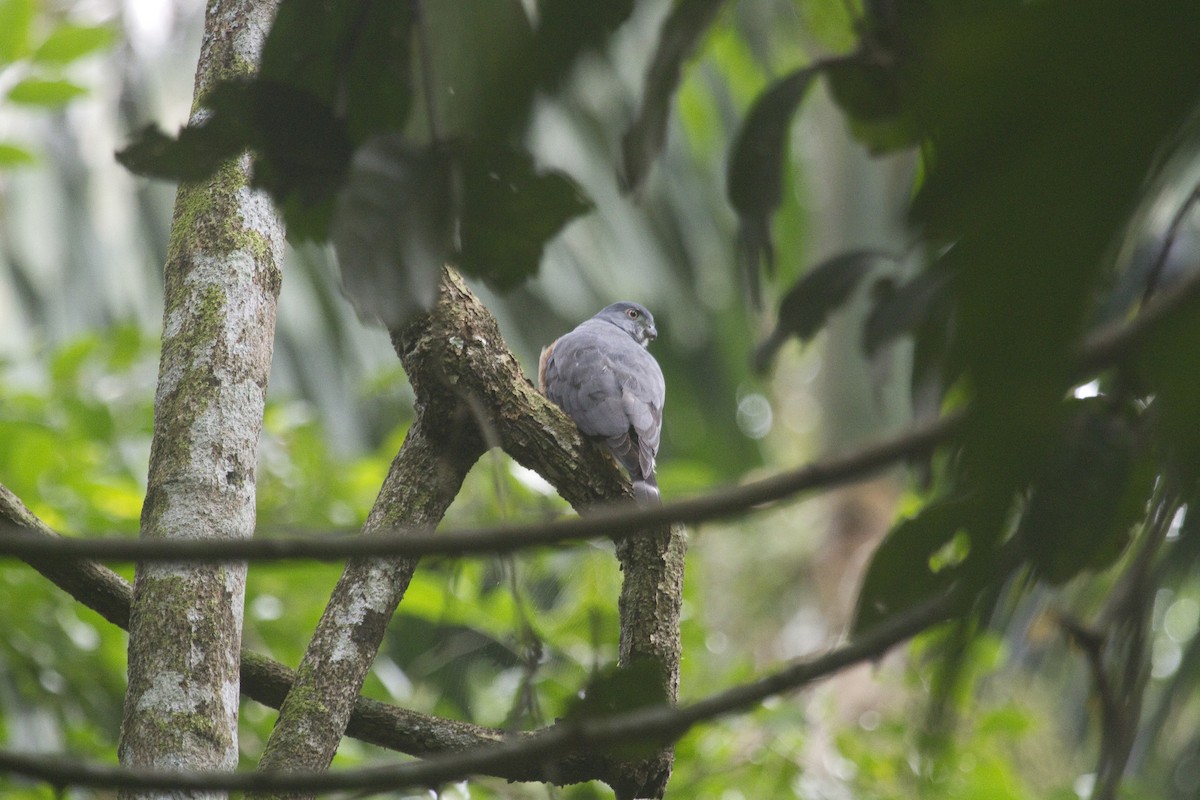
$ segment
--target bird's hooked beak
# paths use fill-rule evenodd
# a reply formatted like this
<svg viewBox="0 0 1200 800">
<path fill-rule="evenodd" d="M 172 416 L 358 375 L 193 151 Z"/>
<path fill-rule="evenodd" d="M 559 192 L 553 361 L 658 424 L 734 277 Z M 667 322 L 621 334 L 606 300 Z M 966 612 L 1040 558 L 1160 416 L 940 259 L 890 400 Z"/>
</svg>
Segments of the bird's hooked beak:
<svg viewBox="0 0 1200 800">
<path fill-rule="evenodd" d="M 658 335 L 656 327 L 653 325 L 649 325 L 644 329 L 643 336 L 643 344 L 647 345 L 656 339 Z"/>
</svg>

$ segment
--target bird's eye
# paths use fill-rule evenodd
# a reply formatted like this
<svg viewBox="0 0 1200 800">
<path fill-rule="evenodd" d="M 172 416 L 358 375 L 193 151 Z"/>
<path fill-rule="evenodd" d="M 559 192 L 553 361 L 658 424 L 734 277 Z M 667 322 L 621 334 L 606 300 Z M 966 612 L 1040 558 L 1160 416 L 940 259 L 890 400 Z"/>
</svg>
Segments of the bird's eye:
<svg viewBox="0 0 1200 800">
<path fill-rule="evenodd" d="M 628 309 L 626 312 L 627 316 L 632 320 L 638 319 L 639 313 L 636 309 Z"/>
</svg>

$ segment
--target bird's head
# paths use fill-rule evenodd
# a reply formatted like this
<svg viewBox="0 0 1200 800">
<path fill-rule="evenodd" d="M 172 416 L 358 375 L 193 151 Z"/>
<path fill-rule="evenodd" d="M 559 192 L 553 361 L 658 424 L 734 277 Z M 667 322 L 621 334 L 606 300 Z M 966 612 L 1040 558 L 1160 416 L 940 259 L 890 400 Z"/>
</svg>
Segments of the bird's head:
<svg viewBox="0 0 1200 800">
<path fill-rule="evenodd" d="M 636 341 L 644 347 L 648 346 L 649 342 L 657 338 L 657 331 L 652 314 L 643 306 L 637 303 L 628 301 L 621 301 L 608 306 L 595 315 L 595 318 L 615 325 L 627 333 Z"/>
</svg>

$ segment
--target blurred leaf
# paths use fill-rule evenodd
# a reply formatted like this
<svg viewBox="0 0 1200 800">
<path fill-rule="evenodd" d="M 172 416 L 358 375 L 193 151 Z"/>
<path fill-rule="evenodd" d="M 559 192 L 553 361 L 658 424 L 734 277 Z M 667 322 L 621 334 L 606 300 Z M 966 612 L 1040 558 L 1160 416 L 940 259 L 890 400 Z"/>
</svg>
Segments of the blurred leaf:
<svg viewBox="0 0 1200 800">
<path fill-rule="evenodd" d="M 864 324 L 863 337 L 863 350 L 868 357 L 874 355 L 881 347 L 899 337 L 912 332 L 930 318 L 935 304 L 945 302 L 949 275 L 932 271 L 926 271 L 897 287 L 885 279 L 877 282 L 874 293 L 874 304 Z"/>
<path fill-rule="evenodd" d="M 826 323 L 830 315 L 848 301 L 859 284 L 880 261 L 894 261 L 895 257 L 888 253 L 875 250 L 854 250 L 836 255 L 814 266 L 790 289 L 781 302 L 777 325 L 768 339 L 757 349 L 754 359 L 756 371 L 764 372 L 788 338 L 795 336 L 803 343 L 814 337 Z"/>
<path fill-rule="evenodd" d="M 1053 438 L 1058 403 L 1069 387 L 1076 343 L 1100 279 L 1114 232 L 1121 229 L 1159 155 L 1200 99 L 1200 5 L 1184 0 L 1157 0 L 1139 5 L 1136 14 L 1120 0 L 1064 0 L 1033 4 L 932 5 L 920 25 L 911 26 L 913 60 L 902 67 L 905 97 L 911 99 L 927 147 L 926 177 L 912 208 L 912 219 L 941 253 L 938 263 L 953 274 L 954 327 L 949 362 L 963 365 L 973 409 L 966 428 L 963 469 L 994 508 L 1003 508 L 1020 488 L 1028 485 Z"/>
<path fill-rule="evenodd" d="M 639 114 L 621 140 L 624 159 L 623 188 L 628 192 L 641 185 L 652 163 L 661 151 L 665 143 L 671 100 L 680 83 L 683 62 L 691 57 L 703 36 L 715 19 L 723 0 L 679 0 L 660 29 L 658 46 L 647 72 Z"/>
<path fill-rule="evenodd" d="M 426 3 L 421 6 L 431 45 L 431 81 L 437 127 L 441 139 L 465 138 L 481 144 L 485 149 L 513 145 L 526 127 L 538 90 L 552 92 L 558 89 L 582 53 L 599 48 L 632 11 L 633 0 L 540 0 L 536 7 L 534 28 L 520 0 L 458 0 L 452 3 Z M 428 128 L 429 109 L 421 107 L 424 124 L 413 128 L 412 133 Z"/>
<path fill-rule="evenodd" d="M 63 79 L 46 79 L 32 77 L 21 80 L 8 91 L 7 98 L 13 102 L 27 105 L 53 107 L 61 106 L 78 97 L 87 93 L 86 89 L 70 81 Z"/>
<path fill-rule="evenodd" d="M 4 142 L 0 142 L 0 168 L 10 168 L 31 165 L 37 162 L 36 156 L 29 150 L 19 145 Z"/>
<path fill-rule="evenodd" d="M 772 85 L 758 97 L 739 130 L 729 157 L 727 176 L 727 195 L 739 217 L 738 246 L 739 260 L 746 273 L 751 299 L 757 306 L 760 302 L 759 269 L 765 265 L 769 275 L 773 271 L 774 253 L 770 229 L 770 216 L 781 206 L 784 164 L 788 134 L 795 113 L 817 73 L 814 67 L 806 67 L 794 71 Z"/>
<path fill-rule="evenodd" d="M 299 93 L 310 96 L 315 106 L 324 107 L 323 116 L 336 118 L 354 146 L 378 134 L 402 130 L 412 103 L 410 2 L 327 3 L 322 0 L 291 0 L 281 5 L 263 49 L 260 77 L 264 82 L 287 85 Z M 281 128 L 271 130 L 272 134 L 284 132 Z"/>
<path fill-rule="evenodd" d="M 538 26 L 532 48 L 538 87 L 554 90 L 580 54 L 602 47 L 612 33 L 627 20 L 634 8 L 634 0 L 538 0 Z"/>
<path fill-rule="evenodd" d="M 473 696 L 485 673 L 497 674 L 521 665 L 519 654 L 484 630 L 464 624 L 430 620 L 410 613 L 400 613 L 394 620 L 382 652 L 392 657 L 411 679 L 426 682 L 437 689 L 441 702 L 449 705 L 455 713 L 469 720 L 477 717 Z"/>
<path fill-rule="evenodd" d="M 932 571 L 931 560 L 962 531 L 970 528 L 976 511 L 972 504 L 958 498 L 943 498 L 929 503 L 914 516 L 902 521 L 888 534 L 872 557 L 859 594 L 852 630 L 856 633 L 866 631 L 891 615 L 901 613 L 948 591 L 958 574 L 951 565 L 937 572 Z"/>
<path fill-rule="evenodd" d="M 1141 480 L 1133 481 L 1136 438 L 1130 420 L 1108 408 L 1109 400 L 1098 398 L 1070 402 L 1067 407 L 1069 414 L 1061 438 L 1037 479 L 1018 531 L 1037 574 L 1051 583 L 1061 584 L 1085 569 L 1096 569 L 1113 562 L 1127 543 L 1130 526 L 1143 517 L 1154 479 L 1154 469 L 1140 471 Z"/>
<path fill-rule="evenodd" d="M 0 0 L 0 65 L 10 63 L 27 55 L 29 51 L 30 30 L 35 10 L 35 0 Z"/>
<path fill-rule="evenodd" d="M 667 706 L 667 701 L 662 682 L 662 668 L 650 658 L 639 658 L 623 668 L 612 663 L 593 676 L 585 688 L 564 711 L 562 716 L 567 720 L 580 720 L 595 719 L 655 706 Z M 662 744 L 656 740 L 635 740 L 608 748 L 613 757 L 623 760 L 631 760 L 651 756 Z"/>
<path fill-rule="evenodd" d="M 56 27 L 34 52 L 31 58 L 36 62 L 59 65 L 67 64 L 83 56 L 109 47 L 116 40 L 116 32 L 109 26 L 91 26 L 66 23 Z"/>
<path fill-rule="evenodd" d="M 333 197 L 344 176 L 349 160 L 349 145 L 345 129 L 313 95 L 288 85 L 265 80 L 240 80 L 221 83 L 206 96 L 203 104 L 212 112 L 197 123 L 186 126 L 175 140 L 153 126 L 143 129 L 116 158 L 136 174 L 193 182 L 209 178 L 222 163 L 251 147 L 261 155 L 254 163 L 253 184 L 270 192 L 287 219 L 289 235 L 300 239 L 325 237 L 332 212 Z"/>
<path fill-rule="evenodd" d="M 432 308 L 442 269 L 453 253 L 454 203 L 451 184 L 451 160 L 441 148 L 415 149 L 397 134 L 371 139 L 356 151 L 345 187 L 340 192 L 330 234 L 336 251 L 345 292 L 363 317 L 380 319 L 389 328 L 400 326 L 416 313 Z"/>
<path fill-rule="evenodd" d="M 1154 400 L 1150 412 L 1155 423 L 1154 434 L 1163 457 L 1187 494 L 1193 492 L 1200 481 L 1200 427 L 1196 423 L 1197 400 L 1200 396 L 1200 318 L 1195 303 L 1191 303 L 1156 327 L 1141 347 L 1138 358 L 1132 361 L 1139 383 L 1147 394 L 1153 394 Z M 1189 519 L 1200 517 L 1191 513 L 1189 508 Z"/>
<path fill-rule="evenodd" d="M 571 219 L 590 210 L 592 206 L 580 187 L 568 176 L 556 170 L 539 173 L 529 153 L 515 148 L 485 151 L 470 147 L 464 155 L 462 181 L 461 255 L 459 266 L 469 274 L 481 277 L 497 288 L 509 288 L 537 272 L 544 246 Z"/>
<path fill-rule="evenodd" d="M 918 139 L 918 130 L 911 116 L 911 110 L 903 102 L 895 70 L 871 62 L 866 55 L 860 54 L 855 57 L 831 60 L 822 69 L 833 98 L 848 118 L 853 133 L 876 154 L 914 146 Z"/>
</svg>

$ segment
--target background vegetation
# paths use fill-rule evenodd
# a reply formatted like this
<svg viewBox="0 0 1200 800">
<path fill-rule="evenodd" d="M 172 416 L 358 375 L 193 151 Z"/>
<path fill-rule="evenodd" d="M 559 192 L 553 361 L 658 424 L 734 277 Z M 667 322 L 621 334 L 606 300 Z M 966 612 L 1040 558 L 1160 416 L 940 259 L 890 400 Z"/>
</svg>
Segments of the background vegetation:
<svg viewBox="0 0 1200 800">
<path fill-rule="evenodd" d="M 552 239 L 521 261 L 457 254 L 529 372 L 541 345 L 609 301 L 630 297 L 653 308 L 663 337 L 653 346 L 669 383 L 660 483 L 668 500 L 774 472 L 966 409 L 955 444 L 870 481 L 689 531 L 681 695 L 691 700 L 750 678 L 941 593 L 961 593 L 954 620 L 877 663 L 694 730 L 681 741 L 668 794 L 679 797 L 952 798 L 1194 797 L 1200 785 L 1200 656 L 1196 518 L 1196 313 L 1190 304 L 1121 349 L 1080 358 L 1085 332 L 1129 320 L 1188 280 L 1197 258 L 1195 111 L 1200 91 L 1200 21 L 1187 2 L 877 3 L 765 0 L 623 4 L 560 73 L 491 98 L 467 91 L 495 78 L 495 49 L 523 42 L 520 3 L 456 3 L 456 14 L 430 14 L 433 75 L 462 89 L 438 111 L 443 136 L 486 130 L 494 145 L 515 140 L 592 208 L 556 201 L 516 212 Z M 184 4 L 0 2 L 0 348 L 0 480 L 55 529 L 80 536 L 135 535 L 145 486 L 171 187 L 131 176 L 112 156 L 132 141 L 157 145 L 124 158 L 142 170 L 171 172 L 195 158 L 137 134 L 149 122 L 173 133 L 186 119 L 202 13 Z M 559 718 L 592 673 L 615 660 L 619 579 L 610 546 L 595 543 L 495 559 L 434 559 L 421 564 L 365 689 L 369 697 L 486 725 L 532 727 Z M 350 529 L 360 524 L 412 417 L 411 396 L 383 330 L 355 317 L 355 283 L 379 287 L 377 275 L 339 277 L 323 239 L 333 211 L 296 200 L 267 171 L 264 183 L 284 205 L 296 247 L 288 256 L 259 474 L 258 517 L 262 531 Z M 7 747 L 114 760 L 124 691 L 125 635 L 16 561 L 0 566 L 0 715 Z M 341 569 L 282 563 L 250 569 L 245 645 L 294 666 Z M 448 519 L 463 526 L 560 514 L 566 506 L 535 476 L 494 453 L 478 463 Z M 419 139 L 431 116 L 416 87 L 408 99 L 366 94 L 368 113 L 345 147 L 322 147 L 331 163 L 398 119 Z M 295 153 L 271 144 L 299 111 L 286 103 L 246 128 L 210 128 L 233 153 L 248 143 L 285 166 Z M 666 19 L 693 41 L 677 91 L 646 81 Z M 482 779 L 440 789 L 443 797 L 606 796 L 600 784 L 553 789 Z M 276 714 L 248 701 L 242 705 L 241 754 L 253 766 Z M 335 766 L 398 758 L 347 738 Z M 669 108 L 661 155 L 640 105 Z M 4 791 L 49 798 L 53 790 L 6 777 Z M 1108 786 L 1106 772 L 1128 762 L 1128 780 Z M 520 148 L 502 161 L 496 162 L 523 175 Z M 254 92 L 227 100 L 235 118 Z"/>
</svg>

